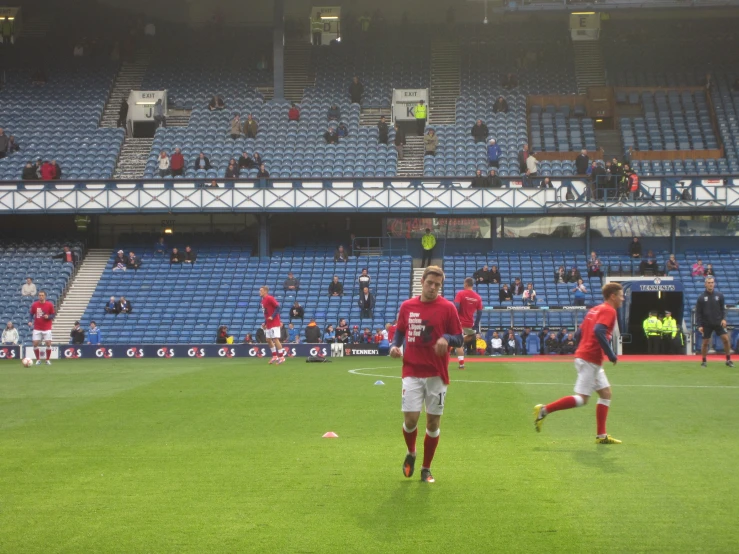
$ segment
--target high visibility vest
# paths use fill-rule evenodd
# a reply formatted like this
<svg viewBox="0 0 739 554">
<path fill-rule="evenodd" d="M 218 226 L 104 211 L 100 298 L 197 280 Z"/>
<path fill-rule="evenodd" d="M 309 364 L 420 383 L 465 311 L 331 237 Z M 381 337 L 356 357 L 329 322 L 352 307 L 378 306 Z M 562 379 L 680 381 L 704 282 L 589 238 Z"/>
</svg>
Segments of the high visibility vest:
<svg viewBox="0 0 739 554">
<path fill-rule="evenodd" d="M 663 335 L 669 335 L 671 338 L 675 338 L 677 331 L 677 324 L 675 319 L 671 317 L 665 317 L 662 322 L 662 331 Z"/>
<path fill-rule="evenodd" d="M 426 119 L 427 117 L 427 107 L 424 103 L 423 105 L 419 104 L 415 106 L 414 112 L 416 119 Z"/>
<path fill-rule="evenodd" d="M 314 33 L 318 32 L 322 32 L 324 27 L 323 22 L 322 20 L 313 20 L 311 26 L 312 32 Z"/>
<path fill-rule="evenodd" d="M 424 234 L 421 240 L 422 244 L 422 248 L 425 250 L 430 250 L 435 247 L 436 241 L 436 237 L 432 234 Z"/>
<path fill-rule="evenodd" d="M 643 328 L 647 336 L 661 336 L 662 328 L 662 324 L 658 318 L 653 316 L 651 316 L 645 320 L 643 324 Z"/>
</svg>

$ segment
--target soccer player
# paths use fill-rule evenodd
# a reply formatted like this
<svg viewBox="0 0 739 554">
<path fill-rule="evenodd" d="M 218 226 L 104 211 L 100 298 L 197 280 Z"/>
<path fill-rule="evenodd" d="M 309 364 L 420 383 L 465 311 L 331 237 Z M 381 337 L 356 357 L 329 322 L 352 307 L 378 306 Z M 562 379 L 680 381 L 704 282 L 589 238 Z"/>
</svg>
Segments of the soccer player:
<svg viewBox="0 0 739 554">
<path fill-rule="evenodd" d="M 424 404 L 426 411 L 426 429 L 421 480 L 428 483 L 434 483 L 430 468 L 439 440 L 440 430 L 439 426 L 449 381 L 448 368 L 450 347 L 461 347 L 463 343 L 462 329 L 455 305 L 439 295 L 445 277 L 441 267 L 430 266 L 425 269 L 421 280 L 422 290 L 421 295 L 403 302 L 398 315 L 397 328 L 389 355 L 394 358 L 403 358 L 402 377 L 402 409 L 404 413 L 403 434 L 408 449 L 403 465 L 404 477 L 413 476 L 416 457 L 417 424 Z M 400 350 L 405 340 L 404 352 Z"/>
<path fill-rule="evenodd" d="M 269 295 L 269 288 L 267 285 L 260 287 L 259 292 L 261 299 L 262 310 L 265 318 L 265 335 L 272 354 L 269 364 L 275 364 L 279 365 L 285 361 L 285 352 L 281 344 L 280 339 L 281 334 L 280 305 L 273 296 Z"/>
<path fill-rule="evenodd" d="M 52 323 L 55 316 L 55 309 L 53 303 L 46 300 L 46 295 L 45 291 L 40 291 L 38 295 L 38 300 L 31 305 L 30 311 L 31 321 L 27 324 L 33 327 L 32 336 L 33 348 L 36 359 L 36 365 L 41 365 L 39 344 L 44 341 L 46 345 L 46 364 L 50 365 L 52 338 Z"/>
<path fill-rule="evenodd" d="M 622 286 L 617 283 L 608 283 L 602 287 L 604 302 L 588 311 L 579 330 L 580 342 L 575 354 L 575 365 L 578 375 L 574 389 L 575 395 L 565 397 L 546 405 L 539 404 L 534 407 L 534 423 L 536 431 L 540 432 L 544 418 L 552 412 L 584 406 L 595 390 L 599 397 L 596 408 L 597 433 L 596 444 L 619 444 L 623 442 L 608 435 L 606 431 L 606 421 L 612 396 L 609 382 L 602 366 L 604 353 L 613 364 L 617 364 L 617 358 L 610 345 L 610 341 L 617 316 L 616 311 L 622 304 L 624 299 Z"/>
<path fill-rule="evenodd" d="M 475 343 L 476 333 L 478 332 L 483 306 L 481 297 L 473 290 L 475 281 L 471 278 L 466 278 L 464 282 L 464 288 L 455 295 L 454 303 L 458 310 L 460 322 L 462 326 L 464 338 L 464 345 L 456 350 L 460 370 L 464 370 L 464 355 L 465 347 Z"/>
<path fill-rule="evenodd" d="M 707 367 L 707 354 L 713 332 L 721 339 L 726 357 L 726 366 L 734 367 L 730 354 L 732 350 L 726 328 L 726 315 L 724 295 L 720 292 L 715 290 L 715 278 L 709 275 L 705 280 L 705 292 L 698 297 L 695 310 L 697 326 L 703 337 L 701 348 L 702 360 L 701 367 Z"/>
</svg>

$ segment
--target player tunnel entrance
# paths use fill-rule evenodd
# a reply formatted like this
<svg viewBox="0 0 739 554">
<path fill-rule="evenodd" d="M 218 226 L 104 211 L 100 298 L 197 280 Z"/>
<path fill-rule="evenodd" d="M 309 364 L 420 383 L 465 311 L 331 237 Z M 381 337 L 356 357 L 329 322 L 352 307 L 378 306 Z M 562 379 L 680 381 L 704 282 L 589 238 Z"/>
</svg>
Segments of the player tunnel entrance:
<svg viewBox="0 0 739 554">
<path fill-rule="evenodd" d="M 634 281 L 623 282 L 625 298 L 619 323 L 622 334 L 624 354 L 644 354 L 648 352 L 647 340 L 643 328 L 644 321 L 648 318 L 651 311 L 657 311 L 660 318 L 664 316 L 665 311 L 670 311 L 677 322 L 678 329 L 682 326 L 684 301 L 682 283 L 678 281 L 668 281 L 657 278 Z"/>
</svg>

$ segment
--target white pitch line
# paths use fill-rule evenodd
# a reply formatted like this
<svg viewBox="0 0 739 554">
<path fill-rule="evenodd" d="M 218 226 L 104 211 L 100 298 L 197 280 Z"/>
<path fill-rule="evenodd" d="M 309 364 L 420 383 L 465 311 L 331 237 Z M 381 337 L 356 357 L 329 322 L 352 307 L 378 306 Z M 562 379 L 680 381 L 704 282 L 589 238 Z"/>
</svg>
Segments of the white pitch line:
<svg viewBox="0 0 739 554">
<path fill-rule="evenodd" d="M 614 385 L 610 385 L 615 388 L 621 388 L 625 387 L 632 388 L 643 388 L 706 389 L 739 389 L 739 385 L 674 385 L 630 384 L 620 384 Z M 503 381 L 468 380 L 462 379 L 453 379 L 452 382 L 457 383 L 475 383 L 505 385 L 555 386 L 572 386 L 573 383 L 543 382 Z M 360 368 L 347 371 L 355 375 L 388 378 L 399 379 L 402 377 L 395 375 L 386 375 L 370 373 L 359 373 L 368 370 L 390 369 L 391 365 L 386 367 Z"/>
</svg>

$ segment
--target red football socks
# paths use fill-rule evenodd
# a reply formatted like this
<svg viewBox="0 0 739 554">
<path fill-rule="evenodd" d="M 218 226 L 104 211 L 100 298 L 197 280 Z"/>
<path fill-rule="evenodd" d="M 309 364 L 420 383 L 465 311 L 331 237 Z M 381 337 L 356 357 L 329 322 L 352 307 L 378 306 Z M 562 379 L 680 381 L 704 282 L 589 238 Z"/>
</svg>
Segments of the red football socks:
<svg viewBox="0 0 739 554">
<path fill-rule="evenodd" d="M 33 351 L 36 358 L 36 360 L 40 360 L 40 349 L 38 348 L 34 348 Z"/>
<path fill-rule="evenodd" d="M 545 406 L 546 414 L 562 410 L 570 409 L 582 406 L 584 403 L 582 397 L 578 396 L 569 396 L 561 398 L 560 399 Z"/>
<path fill-rule="evenodd" d="M 48 348 L 46 350 L 46 359 L 48 362 L 51 358 L 52 349 Z"/>
<path fill-rule="evenodd" d="M 433 459 L 439 440 L 440 429 L 438 429 L 434 432 L 426 431 L 424 442 L 423 468 L 429 469 Z"/>
<path fill-rule="evenodd" d="M 416 451 L 417 427 L 412 430 L 413 431 L 408 431 L 404 423 L 403 428 L 403 433 L 405 441 L 407 446 L 408 452 L 415 453 Z"/>
<path fill-rule="evenodd" d="M 610 402 L 610 399 L 607 400 L 603 399 L 599 399 L 596 406 L 597 435 L 601 435 L 605 436 L 607 434 L 606 429 L 606 422 L 608 414 Z"/>
</svg>

